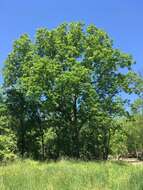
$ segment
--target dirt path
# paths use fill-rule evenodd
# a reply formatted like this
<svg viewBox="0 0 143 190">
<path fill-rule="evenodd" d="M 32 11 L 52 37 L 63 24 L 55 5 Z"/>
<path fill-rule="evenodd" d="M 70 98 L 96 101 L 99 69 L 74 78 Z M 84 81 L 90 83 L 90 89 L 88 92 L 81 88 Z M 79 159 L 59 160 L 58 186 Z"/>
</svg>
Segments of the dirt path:
<svg viewBox="0 0 143 190">
<path fill-rule="evenodd" d="M 134 165 L 138 165 L 143 164 L 143 161 L 139 161 L 138 159 L 134 158 L 128 158 L 124 159 L 121 159 L 121 161 L 125 161 L 126 162 Z"/>
</svg>

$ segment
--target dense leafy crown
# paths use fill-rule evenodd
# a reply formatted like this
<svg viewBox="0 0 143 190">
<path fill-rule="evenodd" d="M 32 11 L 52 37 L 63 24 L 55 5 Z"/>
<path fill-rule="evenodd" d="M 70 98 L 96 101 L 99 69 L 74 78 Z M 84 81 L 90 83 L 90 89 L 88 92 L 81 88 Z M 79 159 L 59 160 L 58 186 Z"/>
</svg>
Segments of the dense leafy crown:
<svg viewBox="0 0 143 190">
<path fill-rule="evenodd" d="M 25 143 L 23 139 L 30 134 L 34 138 L 36 142 L 33 146 L 38 146 L 39 138 L 41 138 L 43 155 L 44 151 L 49 150 L 51 145 L 53 151 L 47 153 L 51 155 L 57 153 L 57 155 L 80 156 L 91 157 L 91 155 L 96 158 L 102 156 L 107 159 L 110 138 L 111 134 L 116 130 L 117 126 L 115 120 L 118 116 L 124 114 L 124 102 L 120 95 L 122 92 L 131 93 L 133 85 L 131 78 L 134 74 L 130 71 L 133 63 L 132 57 L 113 47 L 113 43 L 107 33 L 93 25 L 85 27 L 82 23 L 61 24 L 57 29 L 50 30 L 43 28 L 38 30 L 34 41 L 31 40 L 27 34 L 22 35 L 19 39 L 15 41 L 13 48 L 6 61 L 4 71 L 4 85 L 7 92 L 8 106 L 11 115 L 15 116 L 19 123 L 22 132 L 19 140 L 21 143 L 23 155 Z M 44 140 L 50 137 L 50 143 Z M 46 150 L 44 145 L 47 143 L 48 148 Z M 29 125 L 33 127 L 28 128 Z M 39 126 L 36 128 L 33 126 Z M 32 130 L 30 133 L 28 130 Z"/>
</svg>

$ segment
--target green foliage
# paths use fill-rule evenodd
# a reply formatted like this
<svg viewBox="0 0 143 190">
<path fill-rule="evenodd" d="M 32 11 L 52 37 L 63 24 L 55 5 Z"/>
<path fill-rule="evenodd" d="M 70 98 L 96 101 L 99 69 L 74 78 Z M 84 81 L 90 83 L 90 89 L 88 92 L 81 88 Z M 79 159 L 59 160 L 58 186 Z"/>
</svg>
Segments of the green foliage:
<svg viewBox="0 0 143 190">
<path fill-rule="evenodd" d="M 47 158 L 52 159 L 50 158 L 55 159 L 58 157 L 57 152 L 57 142 L 58 144 L 57 140 L 57 136 L 55 132 L 54 133 L 53 128 L 49 128 L 44 134 L 44 143 L 45 153 L 47 157 Z"/>
<path fill-rule="evenodd" d="M 16 150 L 16 138 L 13 132 L 9 127 L 9 119 L 7 113 L 6 107 L 4 101 L 4 97 L 1 89 L 0 100 L 0 161 L 12 160 L 16 158 L 16 154 L 15 156 Z"/>
<path fill-rule="evenodd" d="M 10 134 L 11 135 L 0 135 L 0 161 L 3 161 L 14 160 L 16 157 L 15 153 L 16 149 L 16 145 L 15 136 L 14 136 Z"/>
<path fill-rule="evenodd" d="M 142 152 L 143 150 L 143 119 L 142 115 L 135 115 L 133 118 L 133 120 L 127 123 L 126 126 L 127 133 L 128 139 L 127 138 L 128 146 L 128 151 L 132 153 L 136 154 L 137 157 L 138 153 L 138 152 Z"/>
<path fill-rule="evenodd" d="M 120 129 L 116 131 L 111 137 L 110 145 L 111 147 L 111 154 L 115 156 L 119 159 L 120 157 L 121 155 L 121 157 L 125 155 L 127 155 L 128 151 L 127 146 L 127 136 L 126 132 Z"/>
<path fill-rule="evenodd" d="M 61 24 L 57 29 L 49 30 L 44 28 L 38 29 L 34 42 L 25 34 L 15 41 L 12 52 L 9 55 L 5 63 L 4 74 L 4 86 L 6 94 L 6 102 L 8 113 L 13 119 L 11 123 L 14 132 L 17 136 L 17 144 L 18 150 L 22 157 L 27 156 L 31 156 L 36 159 L 57 158 L 61 156 L 65 156 L 77 158 L 92 159 L 107 159 L 110 151 L 110 141 L 111 131 L 114 132 L 117 127 L 113 124 L 114 118 L 119 117 L 125 114 L 124 105 L 125 101 L 120 96 L 121 92 L 131 93 L 134 86 L 131 82 L 130 77 L 134 73 L 130 71 L 133 61 L 131 56 L 120 51 L 120 50 L 113 48 L 113 44 L 107 33 L 93 25 L 86 27 L 80 23 Z M 125 69 L 126 72 L 120 72 Z"/>
</svg>

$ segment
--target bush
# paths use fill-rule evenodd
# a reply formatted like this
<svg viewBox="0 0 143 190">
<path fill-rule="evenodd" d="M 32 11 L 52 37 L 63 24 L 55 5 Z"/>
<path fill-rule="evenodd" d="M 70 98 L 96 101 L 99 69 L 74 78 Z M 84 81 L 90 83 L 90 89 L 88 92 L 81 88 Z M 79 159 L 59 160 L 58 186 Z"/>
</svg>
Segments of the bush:
<svg viewBox="0 0 143 190">
<path fill-rule="evenodd" d="M 52 128 L 50 128 L 45 132 L 44 136 L 44 140 L 45 152 L 45 157 L 49 159 L 50 158 L 55 159 L 59 156 L 57 155 L 58 153 L 57 148 L 56 143 L 57 145 L 56 141 L 57 143 L 57 136 L 55 132 L 54 132 Z"/>
<path fill-rule="evenodd" d="M 15 153 L 16 149 L 16 143 L 14 135 L 0 135 L 0 161 L 6 161 L 10 160 L 10 161 L 15 159 L 16 157 Z"/>
<path fill-rule="evenodd" d="M 111 151 L 112 155 L 115 155 L 113 156 L 118 157 L 119 160 L 120 156 L 122 156 L 126 154 L 127 154 L 128 150 L 127 149 L 127 137 L 125 133 L 121 130 L 116 131 L 115 134 L 111 137 L 110 148 L 111 146 Z"/>
</svg>

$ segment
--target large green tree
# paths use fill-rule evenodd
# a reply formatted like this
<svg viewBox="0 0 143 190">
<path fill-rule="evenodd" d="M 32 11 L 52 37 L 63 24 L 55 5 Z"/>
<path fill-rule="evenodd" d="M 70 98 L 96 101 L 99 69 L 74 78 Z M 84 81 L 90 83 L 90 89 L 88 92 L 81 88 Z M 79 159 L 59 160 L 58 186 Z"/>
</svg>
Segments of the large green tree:
<svg viewBox="0 0 143 190">
<path fill-rule="evenodd" d="M 132 57 L 124 53 L 117 49 L 113 48 L 113 44 L 107 33 L 93 25 L 86 27 L 80 23 L 72 23 L 68 24 L 63 24 L 53 30 L 42 28 L 38 30 L 34 42 L 26 34 L 21 36 L 14 44 L 13 49 L 6 60 L 4 72 L 4 88 L 20 92 L 24 98 L 22 101 L 17 99 L 17 104 L 19 108 L 15 114 L 20 120 L 24 121 L 27 116 L 26 99 L 32 100 L 33 104 L 38 106 L 33 106 L 38 114 L 38 120 L 34 119 L 40 130 L 39 137 L 41 136 L 41 147 L 43 157 L 52 157 L 56 158 L 60 156 L 81 157 L 90 159 L 93 158 L 100 158 L 107 159 L 109 152 L 110 138 L 111 134 L 117 127 L 114 123 L 114 118 L 124 114 L 123 105 L 125 101 L 120 98 L 122 92 L 129 93 L 131 92 L 129 76 L 132 74 L 126 70 L 130 70 L 133 63 Z M 45 143 L 50 141 L 44 139 L 52 133 L 53 135 L 51 146 Z M 20 126 L 25 129 L 25 124 Z M 126 73 L 121 71 L 125 69 Z M 48 155 L 45 155 L 46 151 Z"/>
</svg>

